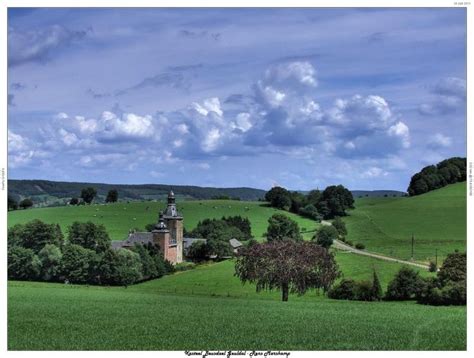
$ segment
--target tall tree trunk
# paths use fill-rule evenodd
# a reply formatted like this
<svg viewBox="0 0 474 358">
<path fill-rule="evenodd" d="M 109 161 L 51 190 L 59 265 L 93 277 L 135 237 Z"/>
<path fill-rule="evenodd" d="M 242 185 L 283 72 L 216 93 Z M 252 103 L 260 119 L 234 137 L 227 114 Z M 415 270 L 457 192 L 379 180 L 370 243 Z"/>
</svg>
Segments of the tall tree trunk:
<svg viewBox="0 0 474 358">
<path fill-rule="evenodd" d="M 283 283 L 281 288 L 282 294 L 282 301 L 286 302 L 287 300 L 288 302 L 288 294 L 289 290 L 288 283 Z"/>
</svg>

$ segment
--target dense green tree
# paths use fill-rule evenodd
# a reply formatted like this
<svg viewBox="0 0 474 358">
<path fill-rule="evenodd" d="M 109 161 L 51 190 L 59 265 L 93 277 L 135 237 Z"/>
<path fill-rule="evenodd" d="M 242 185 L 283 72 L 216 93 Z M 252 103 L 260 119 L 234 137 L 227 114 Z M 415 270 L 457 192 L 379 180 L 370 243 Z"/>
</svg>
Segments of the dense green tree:
<svg viewBox="0 0 474 358">
<path fill-rule="evenodd" d="M 291 204 L 291 193 L 287 190 L 284 188 L 277 186 L 275 186 L 269 191 L 265 194 L 265 200 L 269 202 L 271 206 L 280 209 L 288 210 L 290 208 Z"/>
<path fill-rule="evenodd" d="M 447 255 L 447 256 L 439 270 L 438 274 L 437 274 L 441 284 L 445 284 L 450 281 L 454 282 L 465 281 L 467 272 L 467 258 L 466 253 L 453 252 Z"/>
<path fill-rule="evenodd" d="M 268 226 L 266 234 L 267 241 L 292 240 L 302 240 L 302 238 L 298 224 L 287 216 L 283 214 L 273 214 L 268 220 L 269 225 Z"/>
<path fill-rule="evenodd" d="M 338 268 L 333 255 L 329 251 L 311 243 L 303 241 L 282 240 L 275 241 L 243 247 L 238 253 L 235 265 L 235 274 L 244 283 L 248 282 L 255 284 L 257 291 L 277 289 L 282 292 L 282 301 L 288 301 L 289 291 L 302 296 L 308 289 L 323 289 L 326 293 L 339 274 Z"/>
<path fill-rule="evenodd" d="M 69 203 L 71 205 L 78 205 L 79 203 L 79 199 L 77 197 L 73 197 L 73 199 L 72 197 Z"/>
<path fill-rule="evenodd" d="M 315 220 L 319 222 L 321 221 L 322 217 L 315 206 L 313 204 L 309 204 L 300 209 L 299 214 L 305 217 Z"/>
<path fill-rule="evenodd" d="M 354 200 L 351 192 L 342 185 L 338 185 L 336 186 L 329 186 L 322 192 L 321 197 L 321 202 L 325 202 L 329 212 L 325 215 L 325 219 L 333 218 L 336 216 L 345 216 L 347 209 L 353 208 Z M 322 212 L 319 206 L 318 207 L 318 211 Z"/>
<path fill-rule="evenodd" d="M 229 225 L 237 228 L 241 231 L 245 238 L 244 240 L 250 239 L 252 237 L 251 230 L 251 225 L 250 220 L 246 217 L 241 217 L 239 214 L 235 216 L 224 217 L 221 219 Z"/>
<path fill-rule="evenodd" d="M 373 272 L 373 277 L 371 289 L 371 296 L 372 300 L 376 300 L 378 301 L 382 299 L 383 295 L 382 288 L 377 274 L 375 270 Z"/>
<path fill-rule="evenodd" d="M 155 261 L 148 251 L 143 245 L 139 244 L 135 244 L 132 250 L 133 251 L 138 254 L 142 265 L 142 275 L 144 279 L 156 278 L 158 273 Z"/>
<path fill-rule="evenodd" d="M 316 190 L 312 190 L 307 194 L 306 201 L 309 204 L 313 204 L 311 205 L 317 206 L 321 198 L 321 193 L 319 189 L 314 189 Z"/>
<path fill-rule="evenodd" d="M 119 284 L 126 286 L 137 282 L 143 279 L 143 267 L 142 263 L 140 259 L 140 255 L 130 250 L 124 249 L 119 249 L 117 253 L 118 257 L 117 273 Z"/>
<path fill-rule="evenodd" d="M 38 256 L 41 263 L 41 278 L 46 281 L 54 281 L 58 280 L 61 273 L 61 269 L 62 253 L 59 247 L 55 245 L 51 244 L 47 244 L 39 251 Z"/>
<path fill-rule="evenodd" d="M 423 283 L 419 276 L 419 273 L 412 269 L 404 265 L 398 272 L 392 281 L 389 283 L 385 297 L 386 300 L 407 300 L 415 298 L 419 292 L 421 288 Z"/>
<path fill-rule="evenodd" d="M 31 208 L 33 206 L 33 202 L 30 198 L 26 198 L 21 201 L 20 200 L 19 206 L 20 208 L 25 209 Z"/>
<path fill-rule="evenodd" d="M 81 197 L 85 203 L 89 204 L 93 201 L 97 194 L 97 192 L 95 188 L 91 187 L 86 187 L 88 188 L 83 188 L 81 191 Z"/>
<path fill-rule="evenodd" d="M 316 233 L 313 238 L 317 244 L 327 249 L 329 248 L 338 237 L 338 233 L 336 229 L 331 225 L 324 225 L 320 227 Z"/>
<path fill-rule="evenodd" d="M 192 243 L 187 252 L 187 256 L 190 260 L 199 262 L 200 261 L 205 261 L 208 256 L 208 247 L 204 241 L 197 241 Z"/>
<path fill-rule="evenodd" d="M 109 203 L 113 203 L 118 201 L 118 191 L 116 189 L 112 189 L 110 190 L 109 190 L 106 198 L 106 202 Z"/>
<path fill-rule="evenodd" d="M 111 241 L 109 236 L 106 230 L 104 225 L 100 224 L 96 224 L 92 222 L 79 222 L 75 221 L 72 225 L 68 227 L 68 239 L 71 244 L 76 244 L 88 249 L 91 249 L 97 252 L 102 252 L 108 249 L 111 245 Z"/>
<path fill-rule="evenodd" d="M 63 235 L 58 224 L 47 224 L 37 219 L 36 219 L 24 224 L 19 224 L 8 230 L 8 238 L 9 244 L 12 244 L 32 249 L 36 254 L 47 244 L 52 244 L 61 247 L 63 243 Z"/>
<path fill-rule="evenodd" d="M 344 221 L 338 216 L 336 217 L 335 217 L 332 223 L 332 226 L 337 230 L 339 237 L 345 237 L 347 234 L 347 229 Z"/>
<path fill-rule="evenodd" d="M 442 161 L 436 165 L 430 165 L 425 167 L 419 172 L 413 175 L 407 190 L 410 196 L 419 195 L 442 187 L 446 185 L 467 180 L 466 179 L 466 158 L 454 157 Z"/>
<path fill-rule="evenodd" d="M 298 214 L 303 207 L 306 206 L 307 201 L 305 195 L 296 191 L 292 191 L 294 192 L 290 192 L 290 196 L 291 204 L 289 210 L 289 211 L 293 213 Z"/>
<path fill-rule="evenodd" d="M 91 283 L 96 281 L 96 271 L 100 261 L 98 256 L 95 251 L 83 247 L 75 244 L 64 245 L 62 261 L 62 276 L 71 283 Z"/>
<path fill-rule="evenodd" d="M 18 204 L 17 202 L 12 196 L 8 195 L 8 210 L 17 210 L 18 208 Z"/>
<path fill-rule="evenodd" d="M 8 278 L 18 280 L 34 280 L 38 278 L 40 274 L 41 267 L 41 263 L 38 257 L 32 249 L 30 249 L 18 246 L 13 246 L 8 249 Z"/>
</svg>

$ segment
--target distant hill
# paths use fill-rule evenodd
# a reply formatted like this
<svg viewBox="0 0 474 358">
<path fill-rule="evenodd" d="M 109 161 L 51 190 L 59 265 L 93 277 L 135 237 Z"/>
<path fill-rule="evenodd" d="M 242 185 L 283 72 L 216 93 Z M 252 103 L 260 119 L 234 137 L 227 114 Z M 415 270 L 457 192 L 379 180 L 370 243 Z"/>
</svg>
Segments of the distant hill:
<svg viewBox="0 0 474 358">
<path fill-rule="evenodd" d="M 32 199 L 36 206 L 49 206 L 62 205 L 69 201 L 72 197 L 79 197 L 82 188 L 89 186 L 96 188 L 98 195 L 96 200 L 100 202 L 104 201 L 108 191 L 111 189 L 117 189 L 119 193 L 119 200 L 135 201 L 152 200 L 160 200 L 166 197 L 170 189 L 173 190 L 178 199 L 191 200 L 196 199 L 205 200 L 220 197 L 239 198 L 242 200 L 253 201 L 264 197 L 266 191 L 258 189 L 242 187 L 238 188 L 221 188 L 175 185 L 150 184 L 136 185 L 111 184 L 95 183 L 67 182 L 61 182 L 42 180 L 8 180 L 8 187 L 9 195 L 18 200 L 28 197 Z"/>
<path fill-rule="evenodd" d="M 367 197 L 398 197 L 405 196 L 408 194 L 407 193 L 399 191 L 391 190 L 375 190 L 371 191 L 365 190 L 353 190 L 351 192 L 354 198 Z"/>
</svg>

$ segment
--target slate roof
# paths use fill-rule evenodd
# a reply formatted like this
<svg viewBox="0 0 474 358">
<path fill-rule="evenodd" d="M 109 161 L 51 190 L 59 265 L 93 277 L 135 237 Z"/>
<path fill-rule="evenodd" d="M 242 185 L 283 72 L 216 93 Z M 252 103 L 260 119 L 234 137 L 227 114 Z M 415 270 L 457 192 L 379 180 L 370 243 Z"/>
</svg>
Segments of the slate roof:
<svg viewBox="0 0 474 358">
<path fill-rule="evenodd" d="M 229 240 L 229 243 L 234 249 L 243 246 L 243 244 L 239 241 L 237 239 L 233 238 L 234 239 Z"/>
<path fill-rule="evenodd" d="M 204 244 L 207 240 L 206 239 L 198 238 L 183 238 L 183 249 L 187 250 L 194 242 L 204 242 Z"/>
<path fill-rule="evenodd" d="M 134 232 L 136 233 L 131 233 L 127 239 L 122 241 L 112 241 L 112 249 L 116 249 L 124 247 L 133 247 L 135 243 L 145 245 L 149 243 L 153 243 L 153 234 L 149 232 Z"/>
</svg>

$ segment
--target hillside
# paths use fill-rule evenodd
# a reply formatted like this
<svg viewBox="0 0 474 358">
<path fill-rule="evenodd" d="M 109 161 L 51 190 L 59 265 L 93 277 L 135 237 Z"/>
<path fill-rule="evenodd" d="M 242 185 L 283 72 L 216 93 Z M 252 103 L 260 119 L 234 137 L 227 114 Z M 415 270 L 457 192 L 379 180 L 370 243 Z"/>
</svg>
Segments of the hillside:
<svg viewBox="0 0 474 358">
<path fill-rule="evenodd" d="M 112 204 L 98 204 L 78 206 L 57 207 L 10 211 L 8 215 L 8 226 L 10 227 L 18 223 L 25 223 L 34 219 L 39 219 L 48 223 L 59 223 L 64 233 L 72 221 L 90 221 L 100 224 L 104 224 L 112 240 L 123 240 L 131 229 L 144 230 L 146 224 L 157 222 L 158 212 L 166 207 L 166 202 L 124 202 Z M 267 206 L 261 202 L 252 202 L 225 200 L 194 201 L 178 201 L 177 205 L 178 209 L 184 216 L 184 225 L 186 230 L 191 230 L 197 225 L 198 221 L 208 218 L 220 218 L 224 216 L 240 215 L 250 219 L 252 227 L 252 235 L 260 240 L 268 225 L 267 219 L 273 214 L 281 211 Z M 297 221 L 301 229 L 305 231 L 314 230 L 318 224 L 314 221 L 291 213 L 285 212 L 288 216 Z M 314 232 L 305 236 L 309 238 Z"/>
<path fill-rule="evenodd" d="M 80 196 L 81 189 L 91 186 L 97 189 L 98 195 L 97 202 L 104 202 L 107 192 L 111 189 L 117 189 L 119 193 L 119 200 L 160 200 L 166 197 L 171 188 L 174 192 L 178 199 L 195 199 L 206 200 L 221 196 L 236 197 L 242 200 L 257 200 L 264 197 L 265 191 L 263 190 L 243 187 L 239 188 L 222 188 L 191 186 L 153 184 L 133 185 L 92 183 L 70 182 L 61 182 L 42 180 L 8 180 L 8 193 L 17 200 L 27 197 L 31 198 L 36 206 L 57 205 L 62 205 L 69 201 L 70 198 Z"/>
<path fill-rule="evenodd" d="M 466 182 L 449 185 L 443 188 L 421 195 L 413 197 L 392 198 L 358 198 L 355 203 L 356 209 L 349 212 L 349 216 L 344 218 L 348 229 L 348 240 L 365 244 L 367 250 L 381 253 L 403 259 L 411 259 L 411 238 L 414 234 L 414 259 L 423 261 L 435 260 L 436 250 L 439 258 L 443 258 L 450 252 L 456 249 L 465 251 L 466 245 Z"/>
</svg>

